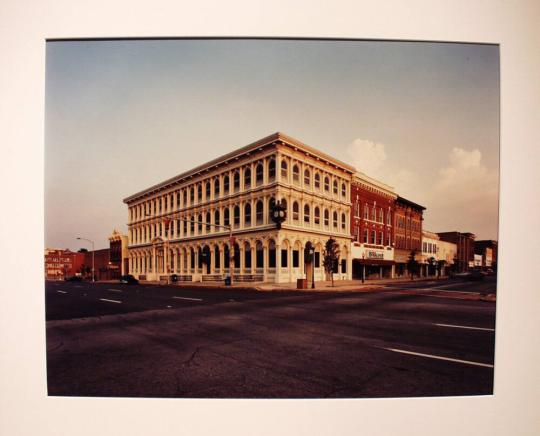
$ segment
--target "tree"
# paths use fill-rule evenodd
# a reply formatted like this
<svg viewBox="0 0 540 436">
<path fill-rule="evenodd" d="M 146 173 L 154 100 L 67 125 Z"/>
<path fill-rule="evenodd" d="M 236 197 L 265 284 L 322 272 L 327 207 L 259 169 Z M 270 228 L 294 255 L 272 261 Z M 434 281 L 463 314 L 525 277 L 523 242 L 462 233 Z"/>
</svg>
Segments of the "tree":
<svg viewBox="0 0 540 436">
<path fill-rule="evenodd" d="M 331 238 L 325 243 L 325 247 L 323 253 L 323 266 L 326 273 L 331 275 L 332 286 L 334 286 L 333 276 L 333 272 L 335 271 L 338 264 L 340 252 L 337 242 Z"/>
<path fill-rule="evenodd" d="M 78 253 L 88 253 L 88 250 L 85 248 L 80 248 L 78 251 Z"/>
<path fill-rule="evenodd" d="M 437 264 L 437 263 L 436 259 L 433 257 L 431 257 L 427 259 L 428 265 L 428 275 L 431 275 L 431 272 L 435 273 L 436 272 L 435 268 Z"/>
<path fill-rule="evenodd" d="M 410 251 L 409 258 L 408 257 L 407 266 L 410 273 L 411 279 L 413 281 L 414 273 L 417 271 L 419 262 L 416 259 L 417 251 L 418 250 L 414 249 Z"/>
<path fill-rule="evenodd" d="M 444 260 L 439 260 L 437 263 L 438 276 L 441 277 L 441 272 L 444 271 L 444 268 L 446 264 L 446 261 Z"/>
</svg>

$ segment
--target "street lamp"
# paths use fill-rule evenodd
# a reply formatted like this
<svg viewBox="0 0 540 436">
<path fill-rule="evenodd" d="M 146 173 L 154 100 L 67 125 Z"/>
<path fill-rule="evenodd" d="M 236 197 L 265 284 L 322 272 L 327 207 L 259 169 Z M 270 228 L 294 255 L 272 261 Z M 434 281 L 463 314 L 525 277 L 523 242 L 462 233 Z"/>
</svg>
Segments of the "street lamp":
<svg viewBox="0 0 540 436">
<path fill-rule="evenodd" d="M 75 238 L 78 240 L 83 240 L 91 243 L 92 245 L 92 282 L 95 282 L 94 269 L 94 261 L 95 257 L 94 256 L 95 252 L 94 247 L 94 241 L 85 238 L 79 237 Z"/>
</svg>

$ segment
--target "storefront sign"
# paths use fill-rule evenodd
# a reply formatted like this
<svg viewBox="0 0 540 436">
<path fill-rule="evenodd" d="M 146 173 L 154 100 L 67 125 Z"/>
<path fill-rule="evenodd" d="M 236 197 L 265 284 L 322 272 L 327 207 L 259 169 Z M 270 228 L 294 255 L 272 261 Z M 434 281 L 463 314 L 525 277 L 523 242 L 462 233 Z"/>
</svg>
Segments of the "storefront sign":
<svg viewBox="0 0 540 436">
<path fill-rule="evenodd" d="M 384 253 L 380 252 L 372 251 L 367 251 L 367 258 L 372 259 L 380 259 L 380 260 L 384 259 Z"/>
</svg>

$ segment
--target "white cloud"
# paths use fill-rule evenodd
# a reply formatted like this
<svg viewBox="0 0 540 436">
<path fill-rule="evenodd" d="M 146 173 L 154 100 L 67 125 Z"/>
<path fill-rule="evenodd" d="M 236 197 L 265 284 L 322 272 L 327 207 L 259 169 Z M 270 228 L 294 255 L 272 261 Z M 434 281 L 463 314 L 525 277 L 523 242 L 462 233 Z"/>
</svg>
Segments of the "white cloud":
<svg viewBox="0 0 540 436">
<path fill-rule="evenodd" d="M 351 160 L 351 164 L 358 170 L 372 177 L 379 177 L 384 174 L 384 167 L 387 157 L 384 144 L 362 139 L 355 139 L 347 148 L 347 152 Z"/>
</svg>

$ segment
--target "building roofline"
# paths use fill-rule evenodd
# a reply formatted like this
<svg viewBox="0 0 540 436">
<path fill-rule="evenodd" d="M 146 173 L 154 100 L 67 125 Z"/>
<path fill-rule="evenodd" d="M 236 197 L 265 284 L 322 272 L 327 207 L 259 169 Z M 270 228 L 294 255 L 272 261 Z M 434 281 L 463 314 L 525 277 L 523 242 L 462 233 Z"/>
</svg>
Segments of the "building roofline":
<svg viewBox="0 0 540 436">
<path fill-rule="evenodd" d="M 188 177 L 192 177 L 211 167 L 216 167 L 222 164 L 226 164 L 231 159 L 250 152 L 258 148 L 266 146 L 278 141 L 282 141 L 290 146 L 298 148 L 335 166 L 352 173 L 356 172 L 355 168 L 301 142 L 291 137 L 280 132 L 276 132 L 252 143 L 234 150 L 217 158 L 197 166 L 192 169 L 161 182 L 127 197 L 123 199 L 124 204 L 147 194 L 166 188 Z"/>
<path fill-rule="evenodd" d="M 353 175 L 353 182 L 355 178 L 356 179 L 362 182 L 373 185 L 375 187 L 384 191 L 387 193 L 397 197 L 397 195 L 393 187 L 382 182 L 372 177 L 371 177 L 364 173 L 359 171 L 355 171 Z"/>
<path fill-rule="evenodd" d="M 398 195 L 396 202 L 402 203 L 417 209 L 422 210 L 426 210 L 426 207 L 420 205 L 402 197 Z"/>
</svg>

